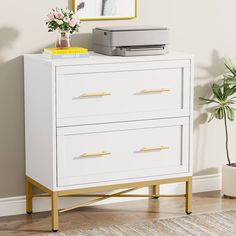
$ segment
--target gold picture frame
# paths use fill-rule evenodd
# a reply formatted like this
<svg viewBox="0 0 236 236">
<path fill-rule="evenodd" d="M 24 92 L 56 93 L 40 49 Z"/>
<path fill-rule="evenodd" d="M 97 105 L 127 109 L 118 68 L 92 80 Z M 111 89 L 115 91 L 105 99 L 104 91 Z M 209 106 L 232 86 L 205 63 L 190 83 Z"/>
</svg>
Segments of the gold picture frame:
<svg viewBox="0 0 236 236">
<path fill-rule="evenodd" d="M 128 20 L 137 18 L 138 12 L 138 0 L 133 0 L 135 5 L 134 14 L 133 16 L 115 17 L 117 16 L 107 17 L 90 17 L 80 18 L 81 21 L 93 21 L 110 20 Z M 73 0 L 72 7 L 74 12 L 77 12 L 77 6 L 78 0 Z"/>
</svg>

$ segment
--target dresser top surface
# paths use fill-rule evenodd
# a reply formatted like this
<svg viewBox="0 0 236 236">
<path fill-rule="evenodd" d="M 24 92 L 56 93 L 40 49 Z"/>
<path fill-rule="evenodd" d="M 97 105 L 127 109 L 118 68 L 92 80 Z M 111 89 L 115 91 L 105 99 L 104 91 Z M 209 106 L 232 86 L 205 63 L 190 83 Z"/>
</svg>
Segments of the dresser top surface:
<svg viewBox="0 0 236 236">
<path fill-rule="evenodd" d="M 136 62 L 152 61 L 156 61 L 161 60 L 159 61 L 168 60 L 181 60 L 192 59 L 194 55 L 184 53 L 176 52 L 173 51 L 169 53 L 164 55 L 146 56 L 125 57 L 117 56 L 108 56 L 91 52 L 89 52 L 89 57 L 82 58 L 68 59 L 48 59 L 43 57 L 42 54 L 27 54 L 23 57 L 31 60 L 36 60 L 45 63 L 53 65 L 51 66 L 56 66 L 77 65 L 90 64 L 115 63 Z"/>
</svg>

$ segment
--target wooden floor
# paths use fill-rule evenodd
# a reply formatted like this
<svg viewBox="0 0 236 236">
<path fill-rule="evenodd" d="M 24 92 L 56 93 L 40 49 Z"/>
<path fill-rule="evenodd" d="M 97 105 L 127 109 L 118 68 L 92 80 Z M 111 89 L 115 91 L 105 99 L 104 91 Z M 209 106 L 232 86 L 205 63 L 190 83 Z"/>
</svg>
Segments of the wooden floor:
<svg viewBox="0 0 236 236">
<path fill-rule="evenodd" d="M 76 229 L 88 229 L 96 227 L 119 224 L 139 222 L 151 219 L 160 219 L 180 216 L 185 215 L 184 210 L 184 199 L 180 198 L 163 198 L 158 200 L 154 199 L 141 200 L 98 206 L 81 208 L 77 210 L 60 215 L 60 232 Z M 18 236 L 25 235 L 43 235 L 50 232 L 51 224 L 50 212 L 44 213 L 37 213 L 30 215 L 24 215 L 0 218 L 0 236 L 16 235 Z M 210 192 L 204 193 L 194 194 L 193 201 L 193 214 L 197 214 L 207 212 L 212 212 L 224 210 L 236 209 L 236 199 L 222 198 L 220 192 Z"/>
</svg>

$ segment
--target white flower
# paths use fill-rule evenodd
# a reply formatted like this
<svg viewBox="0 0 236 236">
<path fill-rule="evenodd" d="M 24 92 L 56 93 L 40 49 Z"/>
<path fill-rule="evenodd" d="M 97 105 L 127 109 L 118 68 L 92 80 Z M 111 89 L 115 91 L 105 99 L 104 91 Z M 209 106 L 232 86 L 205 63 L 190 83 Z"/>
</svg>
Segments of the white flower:
<svg viewBox="0 0 236 236">
<path fill-rule="evenodd" d="M 73 14 L 71 18 L 73 19 L 77 19 L 77 15 L 75 14 Z"/>
<path fill-rule="evenodd" d="M 61 20 L 55 19 L 55 20 L 58 25 L 62 25 L 63 23 L 63 21 Z"/>
<path fill-rule="evenodd" d="M 67 23 L 71 20 L 70 19 L 69 17 L 64 17 L 63 21 Z"/>
<path fill-rule="evenodd" d="M 65 11 L 64 9 L 64 14 L 69 14 L 71 11 L 67 9 Z"/>
</svg>

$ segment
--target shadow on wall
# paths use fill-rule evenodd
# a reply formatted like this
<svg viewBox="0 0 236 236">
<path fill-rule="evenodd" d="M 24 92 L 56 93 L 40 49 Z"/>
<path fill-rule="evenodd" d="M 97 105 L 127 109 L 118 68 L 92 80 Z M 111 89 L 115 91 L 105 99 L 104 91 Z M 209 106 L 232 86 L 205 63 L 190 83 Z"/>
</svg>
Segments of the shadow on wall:
<svg viewBox="0 0 236 236">
<path fill-rule="evenodd" d="M 203 124 L 207 122 L 207 115 L 205 111 L 203 113 L 203 109 L 205 110 L 202 105 L 200 99 L 199 101 L 199 97 L 209 97 L 210 95 L 210 87 L 213 82 L 217 79 L 218 79 L 223 75 L 225 71 L 224 62 L 224 58 L 220 58 L 219 54 L 217 51 L 213 51 L 212 54 L 212 61 L 211 65 L 207 67 L 202 65 L 200 65 L 196 68 L 200 71 L 201 71 L 205 72 L 206 76 L 201 77 L 197 77 L 195 80 L 200 82 L 201 85 L 204 79 L 205 83 L 202 87 L 202 85 L 195 86 L 194 91 L 194 110 L 199 113 L 195 118 L 194 123 L 194 130 L 196 130 L 199 126 L 199 124 Z"/>
<path fill-rule="evenodd" d="M 12 44 L 17 38 L 19 34 L 19 33 L 16 29 L 9 27 L 3 27 L 1 28 L 0 29 L 0 36 L 1 34 L 0 41 L 0 50 L 1 52 L 5 50 L 9 50 L 9 49 L 12 45 Z M 1 53 L 0 58 L 0 64 L 4 59 L 2 55 L 4 53 Z"/>
<path fill-rule="evenodd" d="M 196 68 L 200 71 L 204 72 L 205 76 L 199 77 L 194 78 L 200 85 L 195 86 L 194 91 L 194 111 L 195 115 L 194 122 L 194 131 L 195 135 L 194 144 L 194 153 L 196 156 L 194 166 L 197 169 L 202 169 L 201 165 L 205 162 L 202 158 L 205 158 L 205 152 L 207 144 L 203 138 L 207 136 L 207 129 L 200 127 L 205 124 L 206 124 L 208 120 L 208 116 L 206 112 L 206 107 L 202 105 L 202 103 L 199 99 L 199 97 L 210 97 L 210 85 L 217 79 L 221 78 L 222 74 L 224 74 L 225 70 L 224 63 L 224 58 L 220 57 L 218 51 L 214 50 L 211 57 L 211 65 L 206 67 L 205 65 L 200 65 Z M 214 174 L 218 173 L 217 168 L 210 168 L 194 174 L 199 175 L 210 174 Z"/>
<path fill-rule="evenodd" d="M 7 54 L 9 50 L 14 44 L 20 34 L 16 29 L 8 27 L 0 28 L 0 49 L 1 53 L 0 60 L 0 129 L 1 130 L 0 137 L 0 198 L 24 195 L 25 160 L 24 149 L 24 93 L 23 56 L 19 56 L 11 60 L 7 60 Z M 77 35 L 73 35 L 72 40 L 72 45 L 78 45 L 82 47 L 86 47 L 91 49 L 91 34 L 79 34 Z M 42 51 L 42 48 L 39 49 L 29 53 L 38 53 Z M 55 45 L 51 44 L 44 47 L 52 47 Z"/>
<path fill-rule="evenodd" d="M 0 49 L 1 53 L 0 60 L 0 129 L 1 130 L 0 137 L 0 198 L 24 195 L 25 158 L 24 151 L 24 92 L 23 55 L 10 60 L 7 59 L 9 48 L 11 48 L 19 35 L 19 32 L 13 28 L 5 27 L 0 29 Z M 89 39 L 92 37 L 88 34 L 81 34 L 73 36 L 73 43 L 85 47 L 90 47 Z M 29 53 L 38 53 L 42 51 L 42 48 L 39 49 Z M 49 45 L 45 45 L 45 47 L 53 47 L 53 44 Z"/>
<path fill-rule="evenodd" d="M 19 194 L 23 195 L 24 187 L 24 181 L 19 181 L 19 177 L 24 176 L 24 132 L 23 99 L 23 57 L 21 56 L 7 62 L 0 63 L 0 106 L 1 110 L 0 117 L 0 128 L 1 132 L 0 137 L 0 186 L 1 192 L 0 197 L 4 197 L 13 196 Z"/>
<path fill-rule="evenodd" d="M 213 167 L 212 168 L 208 168 L 197 172 L 196 171 L 194 175 L 196 176 L 200 176 L 209 175 L 216 174 L 218 171 L 218 169 Z"/>
<path fill-rule="evenodd" d="M 23 57 L 18 57 L 12 60 L 6 62 L 6 58 L 4 58 L 4 51 L 6 56 L 9 50 L 19 35 L 19 33 L 16 29 L 9 27 L 4 27 L 0 29 L 0 49 L 1 53 L 0 60 L 0 106 L 1 110 L 0 115 L 0 128 L 1 132 L 0 137 L 0 186 L 1 192 L 0 197 L 6 197 L 9 195 L 13 195 L 16 193 L 23 193 L 24 187 L 24 183 L 19 181 L 19 176 L 23 176 L 24 170 L 24 146 L 23 103 Z"/>
</svg>

